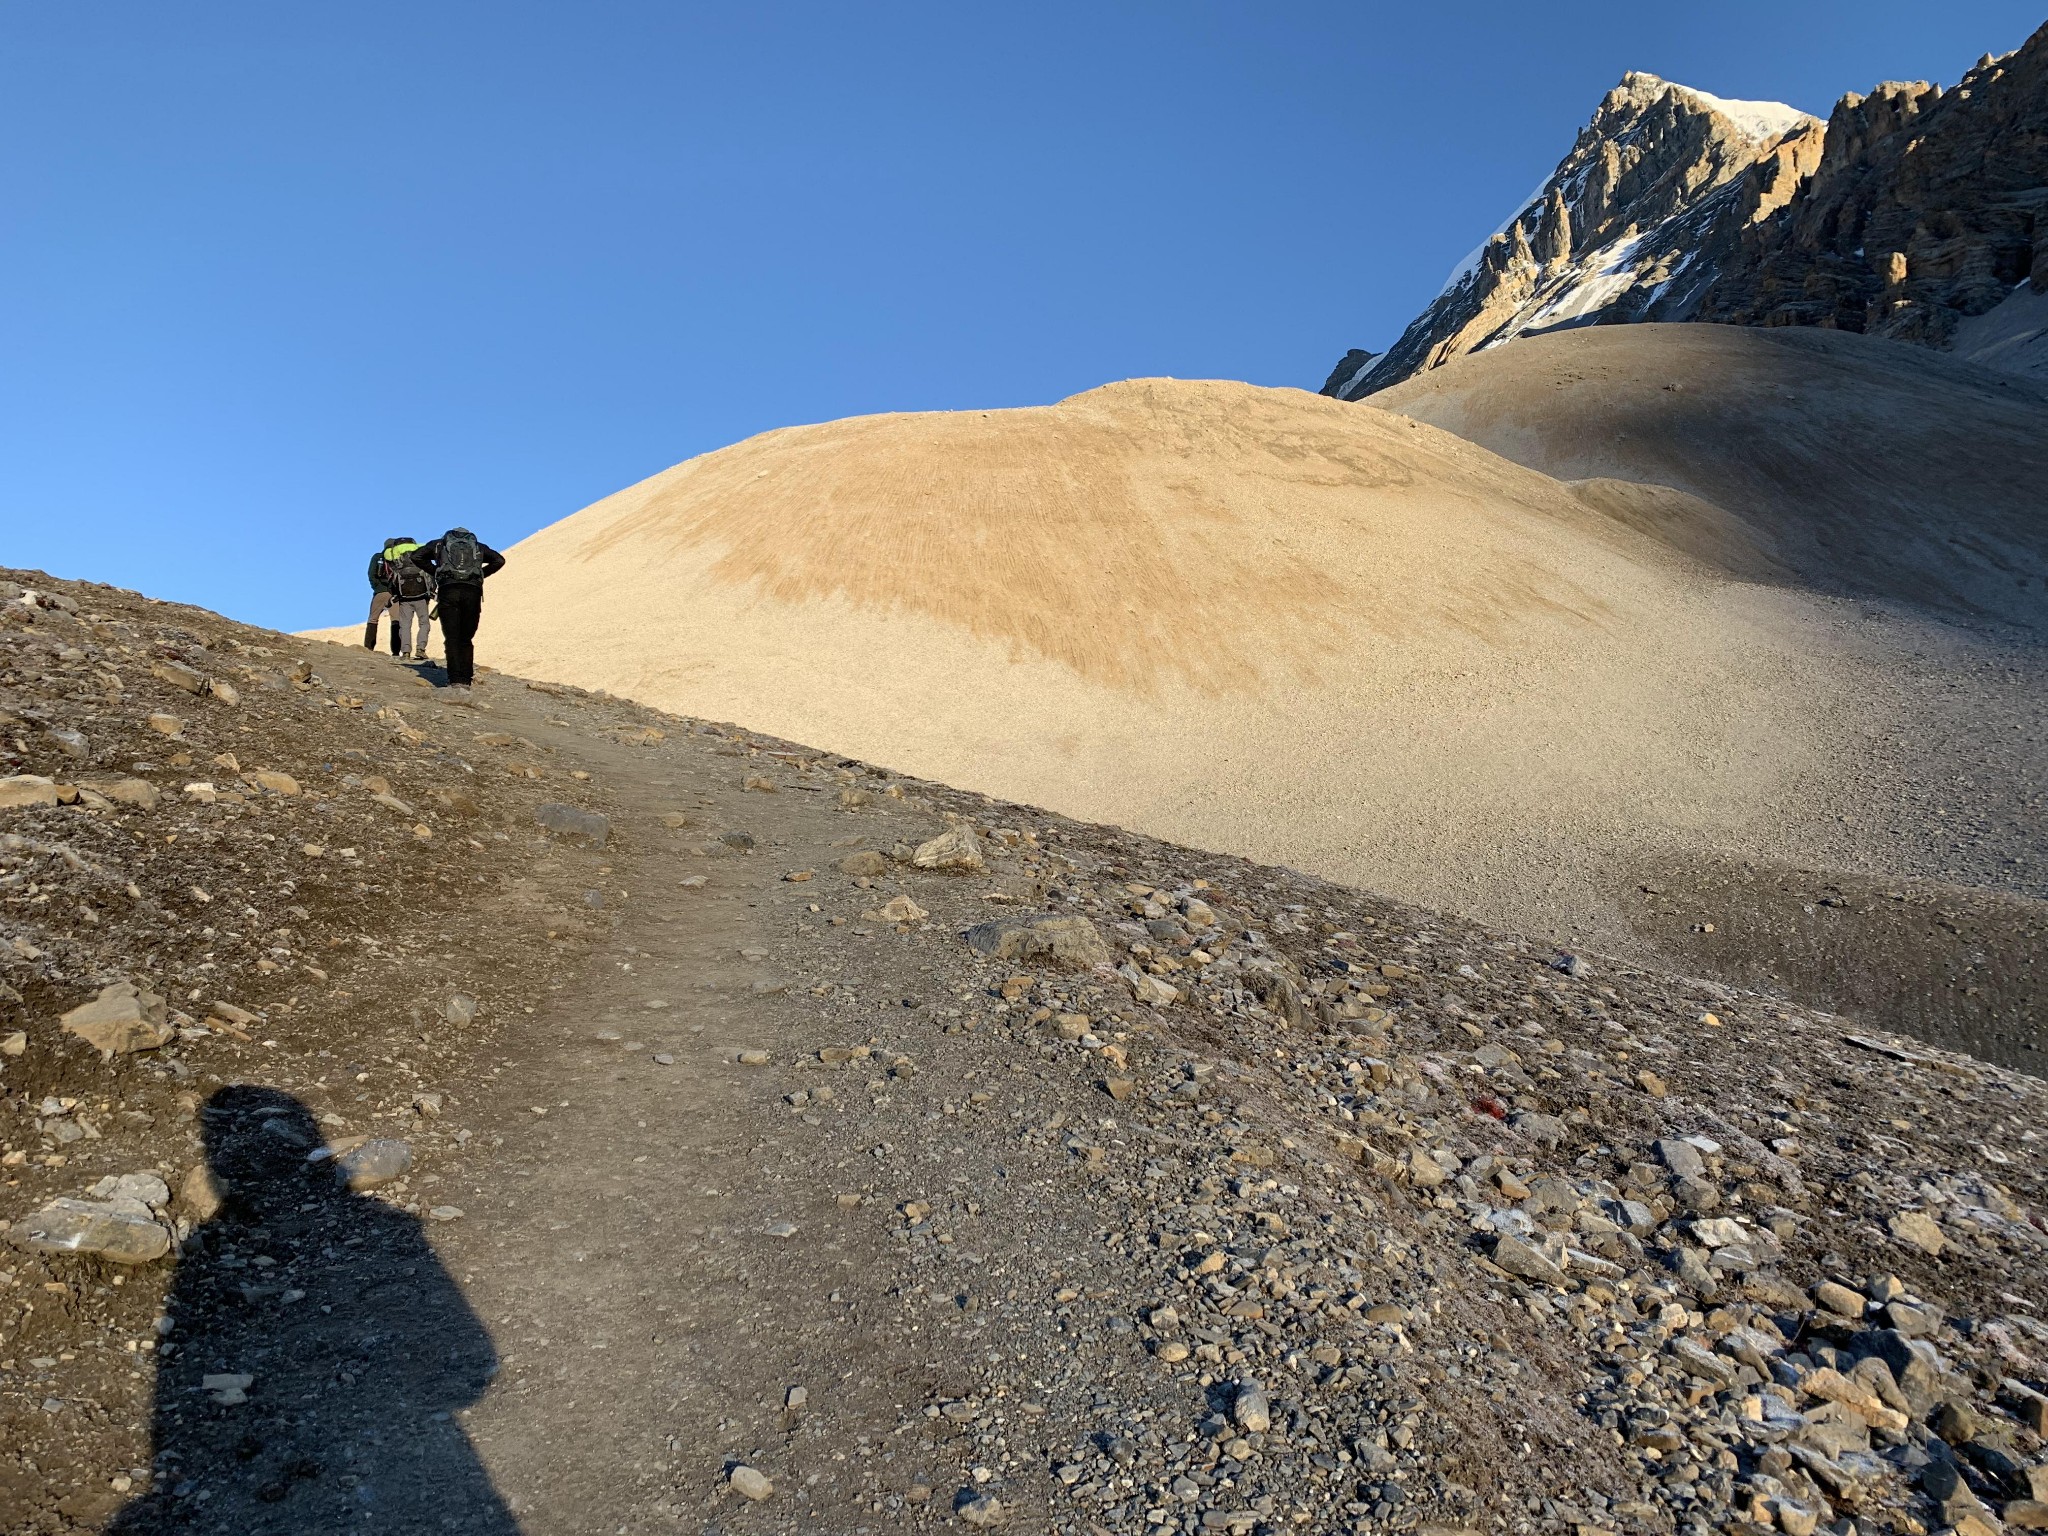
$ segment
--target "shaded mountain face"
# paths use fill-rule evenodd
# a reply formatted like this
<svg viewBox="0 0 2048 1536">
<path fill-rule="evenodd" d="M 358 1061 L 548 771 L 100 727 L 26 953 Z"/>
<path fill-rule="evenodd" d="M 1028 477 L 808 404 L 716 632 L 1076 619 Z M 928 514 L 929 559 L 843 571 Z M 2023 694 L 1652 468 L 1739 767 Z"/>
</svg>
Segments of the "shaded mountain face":
<svg viewBox="0 0 2048 1536">
<path fill-rule="evenodd" d="M 1364 370 L 1339 366 L 1323 393 L 1355 400 L 1460 356 L 1522 335 L 1595 324 L 1692 320 L 1841 329 L 1950 349 L 1967 359 L 2015 373 L 2048 371 L 2048 25 L 2003 59 L 1986 58 L 1954 87 L 1891 83 L 1841 99 L 1826 124 L 1776 104 L 1728 102 L 1634 73 L 1609 95 L 1552 176 L 1460 270 L 1388 353 Z"/>
<path fill-rule="evenodd" d="M 1988 57 L 1947 92 L 1926 83 L 1881 85 L 1868 96 L 1848 95 L 1833 109 L 1818 167 L 1778 215 L 1742 232 L 1738 247 L 1702 300 L 1697 318 L 1745 324 L 1817 325 L 1980 353 L 1982 328 L 1964 324 L 2009 305 L 2043 320 L 2034 297 L 2048 292 L 2048 24 L 2000 61 Z"/>
<path fill-rule="evenodd" d="M 1333 372 L 1322 393 L 1353 400 L 1474 350 L 1529 332 L 1614 320 L 1688 318 L 1718 273 L 1713 254 L 1734 247 L 1738 230 L 1773 213 L 1821 157 L 1822 124 L 1781 104 L 1728 101 L 1634 72 L 1609 93 L 1566 157 L 1507 223 L 1459 267 L 1440 294 L 1385 355 L 1361 370 L 1356 350 Z"/>
</svg>

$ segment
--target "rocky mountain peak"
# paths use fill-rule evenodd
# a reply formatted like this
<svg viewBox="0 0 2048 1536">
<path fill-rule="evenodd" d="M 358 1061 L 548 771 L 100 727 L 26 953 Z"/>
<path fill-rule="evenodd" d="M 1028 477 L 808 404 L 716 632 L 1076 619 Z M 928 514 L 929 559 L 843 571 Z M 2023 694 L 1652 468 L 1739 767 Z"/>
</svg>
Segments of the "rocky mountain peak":
<svg viewBox="0 0 2048 1536">
<path fill-rule="evenodd" d="M 2008 55 L 1985 55 L 1954 87 L 1895 81 L 1841 97 L 1826 123 L 1779 103 L 1726 100 L 1636 71 L 1607 93 L 1553 174 L 1465 264 L 1390 350 L 1367 368 L 1339 368 L 1323 393 L 1356 400 L 1461 355 L 1517 336 L 1591 324 L 1688 320 L 1845 329 L 1941 348 L 2003 371 L 2048 377 L 2048 25 Z"/>
<path fill-rule="evenodd" d="M 1323 392 L 1352 400 L 1456 356 L 1523 333 L 1617 318 L 1676 318 L 1697 299 L 1709 272 L 1696 271 L 1686 280 L 1706 228 L 1755 217 L 1768 198 L 1730 191 L 1760 161 L 1788 159 L 1794 175 L 1769 178 L 1789 185 L 1813 166 L 1822 136 L 1819 121 L 1780 103 L 1725 100 L 1642 72 L 1629 72 L 1602 100 L 1564 159 L 1507 223 L 1459 267 L 1437 299 L 1386 354 L 1365 371 L 1338 367 Z"/>
</svg>

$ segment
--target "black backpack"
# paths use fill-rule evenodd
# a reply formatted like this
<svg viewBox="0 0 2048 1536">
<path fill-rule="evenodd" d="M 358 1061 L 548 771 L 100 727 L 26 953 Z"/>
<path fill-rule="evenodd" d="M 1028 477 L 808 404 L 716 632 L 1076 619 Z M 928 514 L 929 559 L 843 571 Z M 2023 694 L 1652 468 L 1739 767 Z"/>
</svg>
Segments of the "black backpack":
<svg viewBox="0 0 2048 1536">
<path fill-rule="evenodd" d="M 459 582 L 479 584 L 484 580 L 483 561 L 479 544 L 474 534 L 465 529 L 457 528 L 446 533 L 441 542 L 441 551 L 438 563 L 438 575 L 442 582 Z"/>
<path fill-rule="evenodd" d="M 412 601 L 426 598 L 431 595 L 433 582 L 430 574 L 407 557 L 402 558 L 387 563 L 395 594 L 401 601 Z"/>
</svg>

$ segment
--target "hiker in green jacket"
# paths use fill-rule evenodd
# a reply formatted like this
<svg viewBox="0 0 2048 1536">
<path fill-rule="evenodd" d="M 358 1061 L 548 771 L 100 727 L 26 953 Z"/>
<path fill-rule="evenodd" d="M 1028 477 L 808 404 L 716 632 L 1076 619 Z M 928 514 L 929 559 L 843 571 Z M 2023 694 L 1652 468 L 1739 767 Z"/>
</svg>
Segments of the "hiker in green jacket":
<svg viewBox="0 0 2048 1536">
<path fill-rule="evenodd" d="M 388 552 L 393 546 L 411 541 L 395 537 L 386 539 L 378 551 L 372 555 L 368 568 L 368 578 L 373 593 L 364 635 L 364 648 L 374 651 L 377 647 L 377 632 L 379 621 L 392 606 L 395 600 Z M 401 644 L 395 619 L 392 628 L 392 650 L 394 655 L 399 654 Z"/>
</svg>

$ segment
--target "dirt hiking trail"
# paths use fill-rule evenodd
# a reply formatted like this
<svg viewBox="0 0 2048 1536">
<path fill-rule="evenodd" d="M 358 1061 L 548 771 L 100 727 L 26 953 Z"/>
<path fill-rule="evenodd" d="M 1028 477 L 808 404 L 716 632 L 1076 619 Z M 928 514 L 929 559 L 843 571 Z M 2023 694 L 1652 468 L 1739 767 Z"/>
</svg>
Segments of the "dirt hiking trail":
<svg viewBox="0 0 2048 1536">
<path fill-rule="evenodd" d="M 4 614 L 13 808 L 0 811 L 7 1056 L 0 1059 L 0 1531 L 731 1532 L 974 1529 L 1075 1532 L 1862 1532 L 2033 1519 L 2048 1394 L 2041 1082 L 1764 996 L 1529 942 L 1309 878 L 899 777 L 841 757 L 572 690 L 487 674 L 468 708 L 393 661 L 25 572 Z M 101 1054 L 59 1020 L 98 995 L 103 1012 L 171 1005 L 153 1045 Z M 51 1236 L 90 1208 L 90 1241 Z"/>
</svg>

